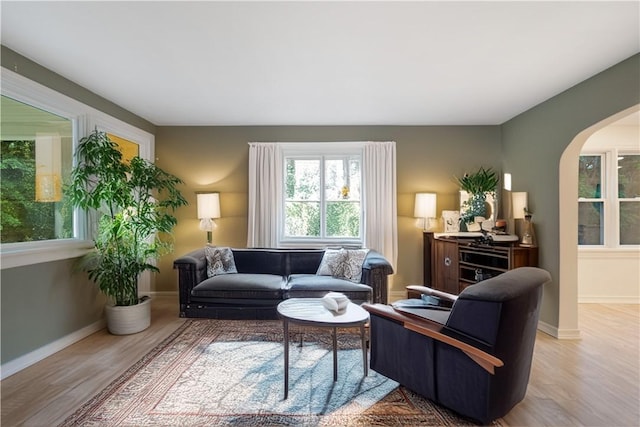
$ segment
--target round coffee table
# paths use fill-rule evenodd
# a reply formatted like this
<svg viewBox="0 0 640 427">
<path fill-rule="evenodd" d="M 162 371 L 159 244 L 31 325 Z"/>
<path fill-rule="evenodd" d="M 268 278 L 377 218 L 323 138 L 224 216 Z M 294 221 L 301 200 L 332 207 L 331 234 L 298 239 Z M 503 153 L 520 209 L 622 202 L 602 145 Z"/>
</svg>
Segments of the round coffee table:
<svg viewBox="0 0 640 427">
<path fill-rule="evenodd" d="M 368 375 L 367 350 L 366 346 L 365 325 L 369 319 L 369 313 L 360 306 L 350 302 L 344 310 L 337 313 L 330 311 L 323 306 L 320 298 L 291 298 L 280 303 L 277 307 L 278 314 L 283 321 L 284 335 L 284 399 L 288 398 L 289 358 L 289 323 L 307 326 L 332 328 L 333 364 L 334 381 L 337 381 L 337 328 L 360 327 L 362 352 L 363 356 L 364 376 Z"/>
</svg>

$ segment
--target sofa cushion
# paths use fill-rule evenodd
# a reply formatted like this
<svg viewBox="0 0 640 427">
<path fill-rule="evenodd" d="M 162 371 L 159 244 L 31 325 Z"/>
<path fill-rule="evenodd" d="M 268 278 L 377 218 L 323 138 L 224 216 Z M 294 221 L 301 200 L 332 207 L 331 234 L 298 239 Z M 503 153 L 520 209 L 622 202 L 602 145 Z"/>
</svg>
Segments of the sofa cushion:
<svg viewBox="0 0 640 427">
<path fill-rule="evenodd" d="M 223 247 L 205 246 L 205 255 L 207 262 L 207 276 L 211 277 L 223 274 L 237 273 L 236 265 L 235 265 L 233 253 L 229 247 Z"/>
<path fill-rule="evenodd" d="M 274 249 L 273 250 L 265 249 L 238 249 L 234 248 L 233 251 L 236 267 L 239 273 L 247 273 L 256 274 L 260 273 L 276 275 L 286 275 L 286 251 Z"/>
<path fill-rule="evenodd" d="M 362 275 L 362 266 L 369 249 L 327 249 L 324 255 L 316 274 L 323 276 L 331 276 L 346 279 L 355 282 L 360 282 Z"/>
<path fill-rule="evenodd" d="M 235 273 L 215 276 L 207 279 L 195 286 L 191 292 L 191 296 L 198 297 L 225 298 L 258 298 L 281 299 L 286 282 L 285 278 L 279 275 Z"/>
<path fill-rule="evenodd" d="M 310 274 L 294 274 L 289 276 L 286 295 L 288 298 L 305 297 L 322 297 L 330 291 L 343 293 L 351 299 L 362 301 L 367 301 L 371 300 L 372 288 L 368 285 L 357 283 L 347 280 L 329 276 L 322 276 Z"/>
</svg>

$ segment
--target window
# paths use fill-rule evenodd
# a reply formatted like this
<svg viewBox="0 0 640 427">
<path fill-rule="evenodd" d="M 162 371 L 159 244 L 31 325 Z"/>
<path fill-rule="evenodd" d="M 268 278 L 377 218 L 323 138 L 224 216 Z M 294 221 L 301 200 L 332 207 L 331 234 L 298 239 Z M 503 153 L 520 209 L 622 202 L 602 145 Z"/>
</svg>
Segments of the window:
<svg viewBox="0 0 640 427">
<path fill-rule="evenodd" d="M 1 243 L 26 242 L 70 238 L 75 237 L 73 227 L 73 213 L 63 195 L 62 187 L 68 180 L 72 165 L 72 149 L 75 136 L 72 119 L 56 115 L 2 95 L 1 100 L 2 115 L 1 124 L 0 185 L 2 190 L 1 217 Z"/>
<path fill-rule="evenodd" d="M 321 144 L 309 144 L 305 153 L 297 153 L 293 150 L 283 150 L 284 180 L 283 185 L 284 193 L 281 241 L 332 244 L 362 244 L 361 166 L 361 154 L 359 149 L 350 153 L 336 154 Z M 316 147 L 315 152 L 309 152 L 309 146 Z"/>
<path fill-rule="evenodd" d="M 64 195 L 64 186 L 69 178 L 73 163 L 73 150 L 86 129 L 98 128 L 138 144 L 140 156 L 146 159 L 153 159 L 153 135 L 131 126 L 77 101 L 23 77 L 9 70 L 2 69 L 0 161 L 1 229 L 1 268 L 9 268 L 82 256 L 92 245 L 88 231 L 90 224 L 83 212 L 72 209 Z"/>
<path fill-rule="evenodd" d="M 605 153 L 581 155 L 579 159 L 579 177 L 578 244 L 585 246 L 597 246 L 616 247 L 628 245 L 640 245 L 640 154 L 612 150 Z"/>
</svg>

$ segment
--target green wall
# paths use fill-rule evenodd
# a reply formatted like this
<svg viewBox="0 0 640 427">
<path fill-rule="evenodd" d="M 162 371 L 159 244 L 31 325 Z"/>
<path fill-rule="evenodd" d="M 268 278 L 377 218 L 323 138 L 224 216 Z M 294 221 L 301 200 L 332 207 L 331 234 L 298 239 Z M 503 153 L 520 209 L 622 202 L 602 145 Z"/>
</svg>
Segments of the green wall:
<svg viewBox="0 0 640 427">
<path fill-rule="evenodd" d="M 540 250 L 540 266 L 550 271 L 554 281 L 545 290 L 541 316 L 541 320 L 551 325 L 558 325 L 560 284 L 558 280 L 560 267 L 559 220 L 559 167 L 562 154 L 580 132 L 610 116 L 640 103 L 640 53 L 544 102 L 503 124 L 501 155 L 505 172 L 512 172 L 512 191 L 527 191 Z"/>
<path fill-rule="evenodd" d="M 99 320 L 102 315 L 105 300 L 96 287 L 89 283 L 85 274 L 73 274 L 73 260 L 60 261 L 7 269 L 2 269 L 1 320 L 1 360 L 3 364 L 77 331 Z"/>
</svg>

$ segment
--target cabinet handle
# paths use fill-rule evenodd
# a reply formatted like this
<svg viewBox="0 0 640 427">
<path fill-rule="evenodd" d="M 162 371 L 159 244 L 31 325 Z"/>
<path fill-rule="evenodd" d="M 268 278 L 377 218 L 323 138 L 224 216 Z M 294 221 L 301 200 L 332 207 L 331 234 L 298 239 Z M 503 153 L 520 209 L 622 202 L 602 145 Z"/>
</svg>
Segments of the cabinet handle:
<svg viewBox="0 0 640 427">
<path fill-rule="evenodd" d="M 450 257 L 446 257 L 445 256 L 444 261 L 445 266 L 450 266 L 452 261 Z"/>
</svg>

